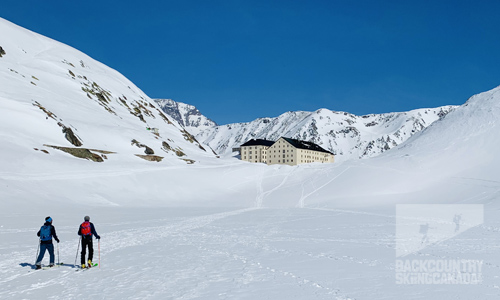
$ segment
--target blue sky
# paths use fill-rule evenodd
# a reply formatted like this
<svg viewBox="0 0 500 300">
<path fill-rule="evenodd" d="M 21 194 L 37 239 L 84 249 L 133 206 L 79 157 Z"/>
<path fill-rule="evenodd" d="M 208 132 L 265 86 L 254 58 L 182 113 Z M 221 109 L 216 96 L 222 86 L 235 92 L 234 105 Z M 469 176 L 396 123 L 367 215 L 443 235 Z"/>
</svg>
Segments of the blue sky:
<svg viewBox="0 0 500 300">
<path fill-rule="evenodd" d="M 72 46 L 124 74 L 152 98 L 169 98 L 197 106 L 201 112 L 220 124 L 250 121 L 259 117 L 273 117 L 287 111 L 301 110 L 312 111 L 322 108 L 359 114 L 382 113 L 453 104 L 463 104 L 471 95 L 500 86 L 500 1 L 294 1 L 238 1 L 149 1 L 22 1 L 2 0 L 0 16 L 19 25 Z"/>
</svg>

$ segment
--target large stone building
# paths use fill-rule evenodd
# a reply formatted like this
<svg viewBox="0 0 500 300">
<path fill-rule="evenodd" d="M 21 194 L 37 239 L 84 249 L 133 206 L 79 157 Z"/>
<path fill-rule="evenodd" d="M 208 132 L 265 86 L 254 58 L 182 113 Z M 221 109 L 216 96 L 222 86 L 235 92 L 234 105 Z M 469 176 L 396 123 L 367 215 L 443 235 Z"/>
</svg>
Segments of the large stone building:
<svg viewBox="0 0 500 300">
<path fill-rule="evenodd" d="M 313 143 L 289 138 L 282 137 L 275 142 L 267 140 L 257 139 L 253 139 L 241 145 L 240 148 L 241 159 L 245 161 L 257 163 L 265 163 L 269 165 L 276 164 L 298 165 L 298 164 L 318 162 L 321 163 L 334 163 L 334 154 Z"/>
<path fill-rule="evenodd" d="M 240 152 L 241 160 L 256 163 L 266 163 L 267 157 L 267 149 L 275 143 L 272 141 L 261 139 L 253 139 L 248 141 L 240 146 Z"/>
</svg>

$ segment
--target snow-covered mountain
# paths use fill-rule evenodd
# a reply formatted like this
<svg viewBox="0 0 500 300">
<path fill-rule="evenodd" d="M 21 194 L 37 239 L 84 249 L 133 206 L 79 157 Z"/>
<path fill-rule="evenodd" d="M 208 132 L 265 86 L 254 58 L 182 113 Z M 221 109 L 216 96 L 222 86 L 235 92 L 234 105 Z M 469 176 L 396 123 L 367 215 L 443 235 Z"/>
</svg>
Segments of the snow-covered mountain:
<svg viewBox="0 0 500 300">
<path fill-rule="evenodd" d="M 323 110 L 313 113 L 288 113 L 302 116 L 304 122 L 313 118 L 315 126 L 302 124 L 319 132 L 330 123 L 348 123 L 367 139 L 373 133 L 372 140 L 383 132 L 415 133 L 404 143 L 371 159 L 331 164 L 307 164 L 296 166 L 253 164 L 231 159 L 213 159 L 172 119 L 160 112 L 160 108 L 122 75 L 69 47 L 27 31 L 0 19 L 0 202 L 0 240 L 9 242 L 0 246 L 0 299 L 222 299 L 400 299 L 402 293 L 416 299 L 498 299 L 498 233 L 500 229 L 500 155 L 500 87 L 472 97 L 463 105 L 451 110 L 419 110 L 406 113 L 359 117 Z M 441 227 L 430 230 L 430 242 L 410 258 L 424 262 L 480 261 L 482 284 L 395 284 L 398 222 L 398 207 L 406 204 L 416 205 L 431 204 L 428 212 L 447 211 L 442 219 L 417 212 L 410 219 L 412 232 L 419 233 L 419 227 L 430 219 Z M 36 233 L 48 215 L 53 218 L 60 241 L 57 245 L 57 260 L 65 263 L 50 270 L 34 271 L 34 262 L 39 243 Z M 79 254 L 80 244 L 76 231 L 84 215 L 90 215 L 102 239 L 94 243 L 94 260 L 100 268 L 76 272 L 75 251 Z M 472 203 L 485 215 L 470 229 L 471 220 L 465 213 L 458 234 L 452 217 L 455 211 L 467 211 Z M 58 151 L 54 146 L 78 153 L 75 149 L 88 149 L 89 158 L 98 156 L 107 162 L 98 164 Z M 151 150 L 166 155 L 161 164 L 148 162 L 133 155 Z M 188 166 L 173 152 L 183 150 L 189 158 L 200 159 L 200 163 Z M 456 233 L 448 239 L 439 241 L 440 228 Z M 283 121 L 275 126 L 285 129 L 300 125 Z M 146 126 L 159 128 L 159 134 L 146 130 Z M 160 149 L 165 141 L 174 150 Z M 465 278 L 468 273 L 459 271 L 456 275 Z M 446 117 L 427 125 L 447 112 Z M 49 264 L 47 253 L 42 263 Z M 348 139 L 355 129 L 345 133 Z"/>
<path fill-rule="evenodd" d="M 210 128 L 217 126 L 215 122 L 202 114 L 195 106 L 176 101 L 169 99 L 154 99 L 156 102 L 164 112 L 175 120 L 187 130 L 191 133 L 196 135 L 201 131 L 205 129 Z"/>
<path fill-rule="evenodd" d="M 313 142 L 336 154 L 336 161 L 355 158 L 373 157 L 402 143 L 416 133 L 421 131 L 453 110 L 456 106 L 444 106 L 436 108 L 412 110 L 408 112 L 377 114 L 358 116 L 345 112 L 339 112 L 326 109 L 320 109 L 314 112 L 297 111 L 285 113 L 275 118 L 260 118 L 248 123 L 238 123 L 213 127 L 202 131 L 195 136 L 199 141 L 212 147 L 217 153 L 228 155 L 232 152 L 232 149 L 253 138 L 276 140 L 281 136 L 289 137 Z"/>
<path fill-rule="evenodd" d="M 199 156 L 213 156 L 212 151 L 205 151 L 192 135 L 164 113 L 157 104 L 123 75 L 73 48 L 20 27 L 0 18 L 1 46 L 0 69 L 0 110 L 2 114 L 0 121 L 2 152 L 9 157 L 10 162 L 35 156 L 44 156 L 49 160 L 56 155 L 74 156 L 100 162 L 118 158 L 135 161 L 142 159 L 175 163 L 192 163 Z"/>
<path fill-rule="evenodd" d="M 39 171 L 36 167 L 43 158 L 29 157 L 9 165 L 0 164 L 0 239 L 9 241 L 9 246 L 2 248 L 0 270 L 0 298 L 5 299 L 80 299 L 85 298 L 218 299 L 222 297 L 229 299 L 400 299 L 402 286 L 406 295 L 417 295 L 421 299 L 487 299 L 478 295 L 498 295 L 497 275 L 500 262 L 497 244 L 500 225 L 500 158 L 497 154 L 500 144 L 500 87 L 474 97 L 400 146 L 368 160 L 352 160 L 336 164 L 310 164 L 291 166 L 256 164 L 220 159 L 216 165 L 170 166 L 161 168 L 132 168 L 126 165 L 119 168 L 110 164 L 79 164 L 75 171 L 75 160 Z M 429 233 L 431 241 L 410 258 L 415 260 L 480 261 L 479 270 L 483 278 L 482 284 L 395 284 L 398 222 L 401 218 L 399 207 L 406 205 L 421 207 L 409 219 L 412 233 L 418 234 L 421 224 L 440 224 Z M 36 232 L 48 215 L 54 218 L 60 240 L 57 255 L 66 264 L 47 271 L 33 271 L 37 243 Z M 73 262 L 79 244 L 75 231 L 88 211 L 102 238 L 94 257 L 102 268 L 79 273 Z M 444 240 L 435 239 L 443 232 L 456 232 L 453 215 L 464 212 L 459 232 Z M 469 218 L 469 205 L 484 213 L 484 218 Z M 360 285 L 360 278 L 370 278 Z M 42 264 L 48 264 L 47 254 Z"/>
</svg>

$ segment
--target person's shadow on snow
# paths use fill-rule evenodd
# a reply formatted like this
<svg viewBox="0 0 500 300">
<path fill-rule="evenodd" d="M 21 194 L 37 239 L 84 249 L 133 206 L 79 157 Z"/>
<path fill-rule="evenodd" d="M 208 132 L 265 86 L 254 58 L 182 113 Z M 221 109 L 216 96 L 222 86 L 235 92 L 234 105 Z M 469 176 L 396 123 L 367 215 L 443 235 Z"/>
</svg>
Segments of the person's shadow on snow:
<svg viewBox="0 0 500 300">
<path fill-rule="evenodd" d="M 22 267 L 29 267 L 34 270 L 35 268 L 36 270 L 36 266 L 35 264 L 27 263 L 20 263 L 19 265 Z M 73 264 L 61 264 L 60 266 L 70 267 L 72 268 L 76 268 L 77 266 Z"/>
<path fill-rule="evenodd" d="M 31 267 L 29 268 L 34 269 L 37 267 L 33 264 L 27 263 L 20 263 L 19 265 L 22 267 Z"/>
</svg>

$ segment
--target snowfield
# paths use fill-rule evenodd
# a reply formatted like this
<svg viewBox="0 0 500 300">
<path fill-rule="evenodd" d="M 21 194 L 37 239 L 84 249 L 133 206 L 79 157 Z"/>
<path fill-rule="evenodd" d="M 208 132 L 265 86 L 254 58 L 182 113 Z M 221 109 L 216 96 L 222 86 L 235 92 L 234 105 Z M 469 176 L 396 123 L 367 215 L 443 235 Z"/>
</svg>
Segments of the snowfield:
<svg viewBox="0 0 500 300">
<path fill-rule="evenodd" d="M 264 299 L 493 299 L 500 295 L 499 218 L 498 194 L 500 190 L 500 182 L 487 179 L 458 177 L 440 180 L 438 185 L 407 193 L 381 193 L 373 190 L 378 184 L 401 176 L 402 170 L 380 169 L 363 161 L 363 165 L 313 165 L 294 167 L 272 167 L 239 163 L 217 166 L 170 167 L 161 170 L 97 173 L 90 176 L 72 174 L 50 174 L 28 177 L 2 174 L 2 184 L 10 189 L 9 205 L 0 214 L 0 238 L 3 242 L 0 248 L 0 298 L 7 299 Z M 482 261 L 482 283 L 471 285 L 416 285 L 396 284 L 396 203 L 439 203 L 484 204 L 484 223 L 446 241 L 434 244 L 411 255 L 411 259 L 473 259 Z M 78 244 L 77 228 L 87 213 L 101 236 L 101 268 L 76 272 L 75 262 Z M 38 239 L 36 233 L 47 215 L 51 215 L 61 241 L 59 257 L 65 265 L 54 269 L 35 271 L 33 267 Z M 383 174 L 378 183 L 351 184 L 351 196 L 347 196 L 348 187 L 340 188 L 363 174 Z M 175 187 L 183 182 L 183 187 L 193 192 L 178 193 Z M 140 187 L 140 194 L 130 194 L 130 184 Z M 36 193 L 53 195 L 54 200 L 37 198 Z M 413 187 L 423 187 L 424 183 L 414 182 Z M 76 197 L 64 196 L 73 190 Z M 98 261 L 98 242 L 94 243 Z M 164 193 L 160 193 L 158 186 L 162 186 Z M 48 264 L 47 253 L 43 264 Z M 34 185 L 38 189 L 31 195 Z"/>
<path fill-rule="evenodd" d="M 166 122 L 152 100 L 120 74 L 73 49 L 0 19 L 0 33 L 8 33 L 0 45 L 7 53 L 0 58 L 0 200 L 0 299 L 380 299 L 498 299 L 500 295 L 500 159 L 497 153 L 500 148 L 500 87 L 475 96 L 402 144 L 373 158 L 326 164 L 305 164 L 296 167 L 245 163 L 232 158 L 216 158 L 208 148 L 204 150 L 175 122 Z M 64 265 L 51 269 L 34 271 L 38 243 L 37 232 L 47 216 L 52 216 L 61 243 L 56 248 L 56 256 Z M 89 215 L 102 241 L 94 243 L 94 262 L 100 262 L 100 268 L 81 271 L 74 264 L 79 262 L 77 230 L 85 215 Z M 407 274 L 442 274 L 436 266 L 454 262 L 475 264 L 475 268 L 453 273 L 459 276 L 475 276 L 479 280 L 447 284 L 440 278 L 411 285 Z M 62 133 L 60 121 L 77 134 L 89 149 L 113 150 L 100 162 L 79 158 L 44 144 L 77 148 Z M 130 142 L 133 137 L 165 156 L 161 162 L 144 160 L 133 154 L 144 154 L 144 148 Z M 58 117 L 54 118 L 34 104 L 37 100 Z M 410 245 L 403 256 L 397 254 L 400 245 Z M 158 136 L 146 130 L 146 126 L 159 128 Z M 103 88 L 85 83 L 90 77 Z M 97 89 L 87 96 L 84 87 Z M 417 263 L 407 269 L 406 262 Z M 168 142 L 170 148 L 162 146 L 162 141 Z M 48 253 L 42 263 L 48 265 Z M 414 212 L 407 205 L 417 205 Z"/>
<path fill-rule="evenodd" d="M 483 270 L 484 282 L 478 285 L 395 285 L 395 261 L 394 212 L 389 209 L 366 211 L 335 209 L 240 209 L 236 210 L 167 208 L 139 209 L 104 208 L 93 211 L 92 218 L 101 237 L 101 268 L 75 272 L 74 262 L 78 240 L 76 234 L 80 215 L 75 209 L 69 216 L 67 210 L 60 216 L 56 213 L 54 224 L 59 231 L 61 261 L 69 264 L 57 268 L 39 271 L 32 270 L 37 242 L 35 232 L 37 215 L 22 215 L 23 226 L 2 227 L 1 237 L 4 242 L 1 251 L 1 283 L 0 298 L 5 299 L 258 299 L 493 299 L 499 295 L 498 274 L 500 263 L 498 248 L 500 224 L 495 220 L 442 244 L 431 247 L 415 255 L 421 258 L 458 259 L 481 258 L 484 262 Z M 11 216 L 5 224 L 15 224 L 19 216 Z M 498 214 L 486 215 L 490 219 Z"/>
</svg>

